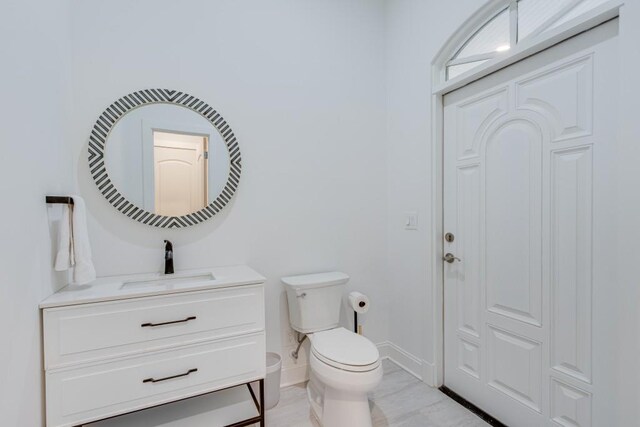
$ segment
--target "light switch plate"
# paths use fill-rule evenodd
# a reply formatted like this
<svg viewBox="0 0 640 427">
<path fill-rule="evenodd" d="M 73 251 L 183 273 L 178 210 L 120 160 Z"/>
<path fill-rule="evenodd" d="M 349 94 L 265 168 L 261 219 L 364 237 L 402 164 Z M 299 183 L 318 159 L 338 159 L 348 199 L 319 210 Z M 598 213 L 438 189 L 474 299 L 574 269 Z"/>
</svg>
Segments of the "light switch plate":
<svg viewBox="0 0 640 427">
<path fill-rule="evenodd" d="M 408 211 L 410 212 L 405 212 L 405 217 L 404 226 L 405 230 L 417 230 L 418 228 L 418 215 L 417 211 Z"/>
</svg>

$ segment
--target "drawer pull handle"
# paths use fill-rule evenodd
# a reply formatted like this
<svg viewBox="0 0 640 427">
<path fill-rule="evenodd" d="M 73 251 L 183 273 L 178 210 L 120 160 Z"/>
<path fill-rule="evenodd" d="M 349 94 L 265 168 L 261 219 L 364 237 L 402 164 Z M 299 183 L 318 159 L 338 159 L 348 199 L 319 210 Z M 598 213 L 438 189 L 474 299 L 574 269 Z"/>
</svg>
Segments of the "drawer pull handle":
<svg viewBox="0 0 640 427">
<path fill-rule="evenodd" d="M 155 383 L 164 381 L 178 378 L 183 377 L 190 375 L 190 374 L 198 371 L 198 369 L 197 368 L 193 368 L 184 373 L 171 376 L 157 379 L 152 378 L 148 378 L 143 380 L 143 383 Z"/>
<path fill-rule="evenodd" d="M 154 327 L 167 325 L 181 323 L 187 322 L 192 320 L 196 320 L 196 316 L 191 316 L 184 319 L 180 320 L 171 321 L 159 323 L 145 323 L 141 324 L 141 327 Z"/>
</svg>

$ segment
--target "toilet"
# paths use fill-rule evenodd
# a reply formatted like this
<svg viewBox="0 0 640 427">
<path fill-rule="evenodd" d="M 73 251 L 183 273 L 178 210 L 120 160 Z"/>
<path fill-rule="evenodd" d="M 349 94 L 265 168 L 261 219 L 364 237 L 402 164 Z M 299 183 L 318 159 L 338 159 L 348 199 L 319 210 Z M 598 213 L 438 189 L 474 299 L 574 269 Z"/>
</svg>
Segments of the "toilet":
<svg viewBox="0 0 640 427">
<path fill-rule="evenodd" d="M 366 338 L 339 326 L 339 320 L 344 286 L 350 277 L 341 271 L 315 274 L 295 276 L 281 278 L 286 288 L 290 321 L 292 328 L 308 337 L 311 344 L 309 357 L 310 379 L 307 385 L 308 396 L 313 414 L 323 427 L 371 427 L 372 422 L 368 399 L 368 394 L 381 382 L 383 371 L 377 347 Z"/>
</svg>

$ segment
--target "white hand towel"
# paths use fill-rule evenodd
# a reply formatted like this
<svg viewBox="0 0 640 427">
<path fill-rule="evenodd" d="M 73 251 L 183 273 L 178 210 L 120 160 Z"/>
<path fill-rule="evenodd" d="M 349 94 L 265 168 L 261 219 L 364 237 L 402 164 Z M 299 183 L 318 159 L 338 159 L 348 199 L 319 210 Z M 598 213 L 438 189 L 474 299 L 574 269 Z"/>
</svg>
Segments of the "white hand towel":
<svg viewBox="0 0 640 427">
<path fill-rule="evenodd" d="M 56 271 L 64 271 L 69 269 L 73 265 L 72 260 L 71 231 L 72 227 L 71 220 L 70 205 L 62 205 L 63 213 L 59 225 L 57 247 L 57 253 L 54 267 Z"/>
<path fill-rule="evenodd" d="M 92 261 L 92 256 L 87 227 L 86 218 L 86 209 L 84 201 L 80 196 L 71 196 L 75 204 L 62 207 L 64 210 L 60 225 L 58 243 L 58 252 L 56 257 L 55 270 L 62 271 L 73 267 L 73 283 L 83 285 L 95 280 L 96 274 Z"/>
<path fill-rule="evenodd" d="M 74 282 L 78 284 L 86 284 L 96 279 L 96 274 L 92 259 L 92 255 L 88 233 L 86 218 L 86 209 L 84 201 L 80 196 L 72 196 L 74 201 L 72 225 L 73 223 L 72 236 L 72 252 L 75 263 L 74 276 Z"/>
</svg>

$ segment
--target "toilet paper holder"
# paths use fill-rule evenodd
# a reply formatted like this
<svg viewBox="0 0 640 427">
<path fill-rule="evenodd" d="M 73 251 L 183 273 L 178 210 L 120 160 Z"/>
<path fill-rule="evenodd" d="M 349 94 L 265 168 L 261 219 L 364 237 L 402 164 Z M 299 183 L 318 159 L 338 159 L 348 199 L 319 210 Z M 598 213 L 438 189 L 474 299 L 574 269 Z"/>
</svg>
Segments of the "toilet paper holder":
<svg viewBox="0 0 640 427">
<path fill-rule="evenodd" d="M 354 331 L 357 335 L 359 333 L 358 328 L 358 312 L 354 310 Z M 367 304 L 363 301 L 360 301 L 358 304 L 361 308 L 365 306 Z"/>
<path fill-rule="evenodd" d="M 369 306 L 369 300 L 367 296 L 355 291 L 349 294 L 349 301 L 350 305 L 354 311 L 354 333 L 361 334 L 358 322 L 358 313 L 367 313 Z"/>
</svg>

